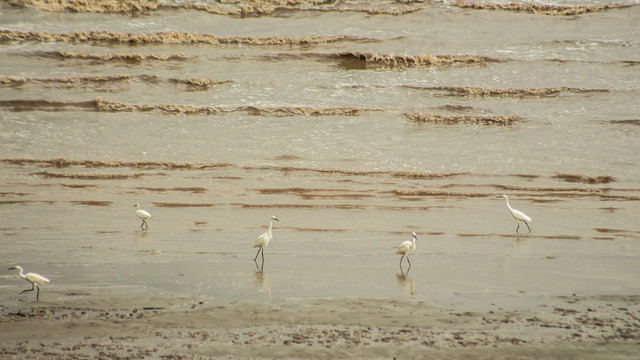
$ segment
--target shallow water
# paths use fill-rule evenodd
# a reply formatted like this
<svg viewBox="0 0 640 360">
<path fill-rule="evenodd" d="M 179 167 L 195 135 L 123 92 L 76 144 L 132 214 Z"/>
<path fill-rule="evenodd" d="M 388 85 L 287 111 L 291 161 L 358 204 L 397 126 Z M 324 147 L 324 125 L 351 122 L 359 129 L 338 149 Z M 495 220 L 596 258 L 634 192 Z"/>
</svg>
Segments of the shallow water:
<svg viewBox="0 0 640 360">
<path fill-rule="evenodd" d="M 312 297 L 371 297 L 412 298 L 451 307 L 536 306 L 539 299 L 565 295 L 638 294 L 640 174 L 638 168 L 640 108 L 638 5 L 576 16 L 551 16 L 518 12 L 463 9 L 447 3 L 415 4 L 419 11 L 393 16 L 351 11 L 294 9 L 253 17 L 224 16 L 193 9 L 163 9 L 133 16 L 84 12 L 69 13 L 0 5 L 0 180 L 1 262 L 51 277 L 40 298 L 134 295 L 199 296 L 218 303 Z M 279 216 L 262 272 L 253 262 L 252 240 L 264 230 L 271 215 Z M 515 223 L 496 194 L 509 193 L 512 205 L 533 217 L 532 233 L 515 234 Z M 394 248 L 416 231 L 418 244 L 408 276 L 401 274 Z M 17 291 L 23 283 L 8 273 L 0 278 L 0 296 L 9 301 L 30 299 Z M 136 201 L 153 214 L 148 231 L 141 231 L 132 206 Z M 406 113 L 441 116 L 447 123 L 410 120 Z M 513 117 L 511 124 L 487 126 L 488 117 Z M 163 43 L 136 42 L 145 34 L 156 33 Z M 82 37 L 68 35 L 78 31 L 101 31 Z"/>
</svg>

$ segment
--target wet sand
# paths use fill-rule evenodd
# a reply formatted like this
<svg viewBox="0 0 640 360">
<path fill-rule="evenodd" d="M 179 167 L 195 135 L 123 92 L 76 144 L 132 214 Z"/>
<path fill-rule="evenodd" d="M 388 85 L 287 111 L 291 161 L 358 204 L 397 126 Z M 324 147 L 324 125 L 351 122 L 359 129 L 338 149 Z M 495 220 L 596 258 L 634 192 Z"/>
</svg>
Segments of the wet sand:
<svg viewBox="0 0 640 360">
<path fill-rule="evenodd" d="M 495 359 L 529 358 L 586 359 L 627 359 L 636 358 L 640 340 L 640 298 L 636 296 L 602 296 L 590 298 L 571 296 L 555 300 L 553 304 L 540 304 L 539 311 L 517 311 L 463 312 L 437 307 L 424 302 L 381 299 L 318 299 L 292 300 L 270 304 L 238 303 L 214 307 L 202 300 L 186 298 L 128 298 L 84 299 L 51 302 L 2 304 L 0 356 L 18 358 L 80 358 L 97 357 L 109 359 L 221 357 L 248 358 L 305 358 L 322 359 L 345 358 L 456 358 L 465 357 Z"/>
</svg>

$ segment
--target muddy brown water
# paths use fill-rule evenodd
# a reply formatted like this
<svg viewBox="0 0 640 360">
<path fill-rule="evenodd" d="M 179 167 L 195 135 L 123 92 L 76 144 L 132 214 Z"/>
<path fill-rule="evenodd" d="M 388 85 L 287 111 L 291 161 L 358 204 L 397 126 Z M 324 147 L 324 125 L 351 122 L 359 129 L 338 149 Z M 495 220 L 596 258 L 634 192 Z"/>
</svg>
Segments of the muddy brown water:
<svg viewBox="0 0 640 360">
<path fill-rule="evenodd" d="M 485 5 L 483 10 L 463 2 L 403 3 L 248 2 L 243 4 L 149 2 L 144 9 L 128 3 L 93 2 L 94 7 L 72 8 L 18 0 L 0 3 L 0 263 L 43 274 L 52 280 L 41 291 L 40 300 L 108 296 L 195 296 L 216 303 L 275 301 L 294 298 L 408 298 L 461 309 L 504 307 L 529 309 L 558 296 L 636 296 L 640 288 L 638 259 L 640 248 L 640 136 L 639 7 L 635 2 L 575 4 L 561 1 L 548 8 Z M 265 229 L 272 214 L 279 217 L 263 268 L 253 263 L 252 241 Z M 5 302 L 31 301 L 30 294 L 17 294 L 27 284 L 8 272 L 0 276 L 0 296 Z M 414 232 L 419 235 L 410 273 L 401 273 L 394 248 Z M 495 196 L 508 193 L 512 206 L 533 217 L 531 234 L 522 224 L 519 235 L 503 201 Z M 152 213 L 148 231 L 141 231 L 133 207 L 136 202 Z"/>
</svg>

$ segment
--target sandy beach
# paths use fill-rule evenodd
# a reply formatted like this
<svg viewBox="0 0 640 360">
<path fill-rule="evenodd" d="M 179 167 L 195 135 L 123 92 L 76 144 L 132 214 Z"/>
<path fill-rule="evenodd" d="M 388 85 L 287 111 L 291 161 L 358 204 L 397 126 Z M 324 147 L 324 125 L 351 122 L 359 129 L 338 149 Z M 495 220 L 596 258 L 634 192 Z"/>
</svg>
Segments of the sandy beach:
<svg viewBox="0 0 640 360">
<path fill-rule="evenodd" d="M 161 358 L 169 359 L 229 357 L 236 358 L 300 358 L 323 359 L 348 358 L 433 358 L 438 359 L 461 358 L 488 359 L 634 359 L 637 355 L 640 338 L 640 301 L 639 297 L 604 296 L 592 298 L 567 297 L 550 304 L 540 304 L 540 311 L 517 311 L 459 312 L 438 307 L 419 301 L 372 299 L 318 299 L 292 300 L 274 304 L 239 303 L 213 307 L 198 299 L 176 298 L 155 298 L 83 299 L 60 302 L 23 303 L 2 306 L 0 354 L 5 358 L 95 358 L 116 359 Z"/>
</svg>

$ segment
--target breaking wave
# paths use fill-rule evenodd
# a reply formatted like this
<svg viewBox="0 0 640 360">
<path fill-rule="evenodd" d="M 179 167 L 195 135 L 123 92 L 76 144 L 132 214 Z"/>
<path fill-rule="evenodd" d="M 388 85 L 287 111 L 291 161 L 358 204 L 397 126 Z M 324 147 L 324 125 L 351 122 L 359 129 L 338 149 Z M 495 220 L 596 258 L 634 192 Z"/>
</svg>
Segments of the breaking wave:
<svg viewBox="0 0 640 360">
<path fill-rule="evenodd" d="M 495 116 L 473 115 L 442 115 L 432 114 L 410 113 L 406 113 L 405 115 L 409 121 L 419 124 L 428 124 L 426 123 L 452 125 L 463 124 L 484 125 L 511 126 L 515 123 L 524 119 L 518 116 Z"/>
<path fill-rule="evenodd" d="M 508 88 L 496 89 L 477 87 L 453 86 L 435 86 L 431 87 L 405 86 L 405 87 L 417 90 L 426 90 L 446 93 L 447 96 L 459 96 L 464 97 L 468 96 L 485 97 L 499 97 L 524 98 L 555 97 L 564 93 L 606 93 L 611 91 L 604 89 L 590 89 L 565 87 L 549 88 Z"/>
<path fill-rule="evenodd" d="M 146 2 L 126 0 L 101 0 L 93 1 L 71 0 L 51 0 L 47 1 L 25 0 L 9 0 L 8 3 L 15 6 L 35 8 L 42 11 L 61 12 L 107 13 L 116 14 L 146 13 L 159 10 L 176 10 L 176 9 L 201 11 L 216 15 L 239 16 L 259 16 L 270 15 L 284 11 L 323 11 L 346 12 L 361 12 L 372 15 L 400 15 L 417 11 L 423 8 L 415 3 L 400 0 L 386 4 L 382 6 L 366 7 L 351 6 L 350 4 L 341 4 L 331 0 L 254 0 L 246 1 L 241 4 L 230 2 L 224 2 L 214 5 L 190 2 L 165 2 L 150 1 Z"/>
<path fill-rule="evenodd" d="M 180 54 L 160 54 L 138 53 L 120 53 L 96 54 L 81 52 L 71 52 L 59 50 L 59 51 L 42 52 L 38 53 L 39 56 L 48 57 L 68 59 L 76 59 L 100 61 L 116 61 L 139 62 L 145 60 L 169 61 L 180 60 L 185 60 L 195 58 L 195 56 Z"/>
<path fill-rule="evenodd" d="M 521 12 L 525 12 L 533 14 L 560 16 L 570 16 L 603 11 L 614 9 L 626 8 L 634 5 L 615 3 L 599 6 L 573 6 L 557 5 L 530 3 L 520 3 L 498 4 L 486 3 L 468 2 L 464 0 L 458 0 L 454 5 L 462 8 L 484 10 L 497 10 Z"/>
<path fill-rule="evenodd" d="M 490 62 L 499 62 L 500 60 L 493 58 L 483 56 L 465 55 L 432 55 L 428 54 L 418 55 L 392 54 L 384 54 L 360 52 L 343 52 L 335 55 L 341 62 L 342 67 L 350 69 L 366 69 L 368 65 L 373 65 L 397 68 L 423 66 L 442 66 L 460 64 L 478 64 Z"/>
<path fill-rule="evenodd" d="M 250 45 L 254 46 L 267 45 L 308 45 L 330 43 L 342 41 L 360 41 L 364 39 L 345 35 L 329 36 L 301 37 L 256 37 L 238 36 L 224 37 L 207 34 L 175 32 L 133 33 L 127 33 L 104 31 L 78 31 L 66 33 L 53 33 L 37 31 L 22 31 L 0 30 L 0 40 L 9 41 L 69 42 L 75 43 L 84 42 L 105 42 L 132 45 L 167 44 L 197 44 L 220 45 Z"/>
<path fill-rule="evenodd" d="M 107 112 L 145 112 L 158 111 L 165 114 L 203 115 L 209 115 L 234 112 L 244 112 L 251 115 L 260 116 L 356 116 L 363 112 L 382 112 L 387 110 L 379 108 L 348 107 L 326 108 L 294 107 L 266 107 L 252 106 L 230 107 L 198 106 L 171 104 L 129 104 L 108 101 L 98 98 L 94 101 L 76 102 L 66 102 L 46 100 L 0 100 L 0 107 L 14 111 L 71 111 L 76 110 Z"/>
<path fill-rule="evenodd" d="M 233 82 L 233 80 L 218 80 L 202 78 L 187 79 L 173 78 L 163 78 L 153 75 L 144 74 L 140 75 L 119 74 L 118 75 L 88 76 L 52 77 L 33 78 L 31 77 L 16 77 L 0 76 L 0 87 L 19 87 L 24 85 L 33 83 L 38 84 L 44 84 L 65 87 L 76 87 L 80 85 L 89 86 L 101 86 L 107 84 L 117 84 L 135 81 L 145 83 L 152 83 L 166 82 L 185 86 L 190 91 L 196 91 L 207 90 L 214 86 Z"/>
</svg>

